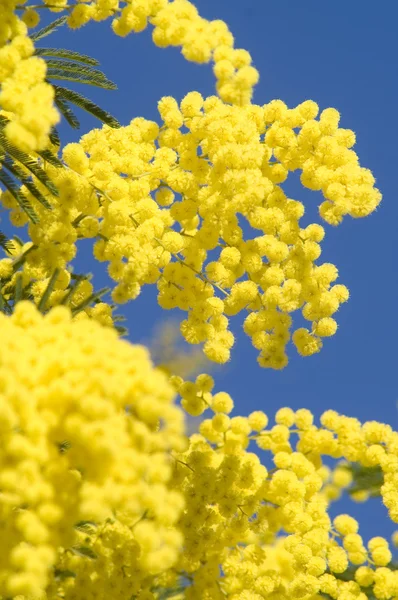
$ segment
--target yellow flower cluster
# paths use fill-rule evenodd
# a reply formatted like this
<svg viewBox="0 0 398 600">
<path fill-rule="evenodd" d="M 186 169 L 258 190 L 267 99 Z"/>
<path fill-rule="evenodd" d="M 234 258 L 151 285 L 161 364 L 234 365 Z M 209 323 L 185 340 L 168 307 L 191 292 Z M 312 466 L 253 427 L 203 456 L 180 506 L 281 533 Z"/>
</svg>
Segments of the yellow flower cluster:
<svg viewBox="0 0 398 600">
<path fill-rule="evenodd" d="M 1 421 L 0 522 L 6 543 L 0 546 L 0 595 L 31 599 L 97 600 L 101 598 L 156 600 L 163 590 L 185 582 L 184 598 L 191 600 L 259 600 L 273 596 L 308 600 L 323 594 L 337 600 L 365 600 L 370 591 L 377 600 L 388 600 L 398 595 L 398 572 L 391 567 L 392 554 L 387 540 L 376 536 L 366 544 L 358 532 L 358 522 L 346 513 L 330 519 L 329 505 L 351 481 L 347 466 L 351 461 L 366 467 L 379 467 L 383 473 L 382 498 L 392 521 L 398 523 L 398 434 L 389 426 L 373 421 L 365 423 L 326 410 L 317 427 L 309 410 L 279 409 L 272 427 L 265 412 L 255 410 L 248 417 L 230 416 L 235 404 L 226 392 L 213 393 L 214 380 L 203 373 L 193 383 L 173 376 L 168 383 L 164 375 L 152 367 L 146 349 L 118 340 L 115 331 L 86 319 L 72 320 L 68 308 L 56 307 L 43 317 L 30 302 L 19 302 L 12 317 L 0 316 L 4 341 L 0 350 Z M 172 404 L 173 388 L 180 394 L 184 411 L 193 416 L 212 410 L 187 445 L 183 434 L 183 412 Z M 323 455 L 341 461 L 332 473 L 323 463 Z M 261 463 L 262 450 L 271 454 L 274 468 Z M 258 444 L 259 456 L 248 449 L 251 442 Z M 339 577 L 352 569 L 352 578 Z"/>
<path fill-rule="evenodd" d="M 319 262 L 325 230 L 319 223 L 303 224 L 304 204 L 287 196 L 282 187 L 290 172 L 299 171 L 303 187 L 323 193 L 318 213 L 327 224 L 338 225 L 345 216 L 363 217 L 375 210 L 382 198 L 370 171 L 361 167 L 354 151 L 355 133 L 339 127 L 339 113 L 308 100 L 291 109 L 279 99 L 262 106 L 251 104 L 252 90 L 259 77 L 248 52 L 237 48 L 225 22 L 204 20 L 189 0 L 77 0 L 44 0 L 55 13 L 68 9 L 70 28 L 111 17 L 114 32 L 122 36 L 154 26 L 153 40 L 158 47 L 180 46 L 185 59 L 199 63 L 213 62 L 218 95 L 205 98 L 193 91 L 180 102 L 165 96 L 158 104 L 162 124 L 136 117 L 125 128 L 93 130 L 62 150 L 63 168 L 41 164 L 60 192 L 56 198 L 32 175 L 32 180 L 53 209 L 38 203 L 26 185 L 21 188 L 40 218 L 28 225 L 29 243 L 17 241 L 0 262 L 0 301 L 15 303 L 12 317 L 0 313 L 0 523 L 0 597 L 9 600 L 158 600 L 168 598 L 195 600 L 398 600 L 398 573 L 388 541 L 380 536 L 364 541 L 357 521 L 347 513 L 331 518 L 330 507 L 355 480 L 355 468 L 377 472 L 380 495 L 392 522 L 398 523 L 398 433 L 376 420 L 364 424 L 330 410 L 323 413 L 318 427 L 310 410 L 278 409 L 272 425 L 264 411 L 233 417 L 234 402 L 227 392 L 214 393 L 214 380 L 204 373 L 191 382 L 154 368 L 146 349 L 120 340 L 113 326 L 112 307 L 102 301 L 79 312 L 95 291 L 89 279 L 82 278 L 71 296 L 71 267 L 80 239 L 93 239 L 95 259 L 108 263 L 108 275 L 116 283 L 111 296 L 117 305 L 136 298 L 144 285 L 157 284 L 159 306 L 185 312 L 180 328 L 187 343 L 204 345 L 205 356 L 218 363 L 228 362 L 234 341 L 228 319 L 244 312 L 244 329 L 259 352 L 259 365 L 279 369 L 287 364 L 286 346 L 291 339 L 303 357 L 320 351 L 323 339 L 337 332 L 335 314 L 350 295 L 333 264 Z M 10 142 L 33 154 L 47 145 L 49 131 L 59 118 L 53 107 L 53 88 L 45 82 L 46 64 L 34 54 L 26 27 L 37 25 L 38 15 L 32 7 L 16 18 L 17 0 L 4 0 L 0 7 L 0 109 L 11 119 L 5 131 Z M 7 190 L 0 197 L 14 227 L 27 225 L 29 217 Z M 50 282 L 54 284 L 42 316 L 33 303 L 14 299 L 20 282 L 39 304 Z M 195 418 L 208 411 L 196 434 L 184 437 L 184 412 Z M 292 330 L 294 312 L 299 310 L 310 326 Z M 352 497 L 364 502 L 371 492 L 362 489 Z M 182 408 L 172 403 L 176 392 L 180 395 Z"/>
<path fill-rule="evenodd" d="M 70 11 L 68 23 L 71 28 L 79 28 L 91 20 L 101 21 L 113 16 L 112 28 L 116 34 L 123 37 L 132 32 L 138 33 L 144 30 L 150 22 L 154 27 L 152 37 L 155 44 L 159 47 L 180 46 L 184 57 L 190 61 L 198 63 L 214 62 L 214 71 L 217 81 L 217 92 L 224 101 L 239 105 L 250 103 L 253 88 L 259 78 L 258 72 L 251 64 L 252 60 L 250 55 L 246 50 L 234 48 L 234 39 L 226 24 L 220 20 L 208 21 L 200 16 L 196 7 L 188 0 L 128 0 L 124 3 L 117 0 L 94 0 L 90 2 L 80 0 Z M 67 0 L 46 0 L 47 4 L 62 8 L 67 5 Z"/>
<path fill-rule="evenodd" d="M 117 599 L 113 592 L 115 581 L 120 588 L 120 598 L 128 597 L 126 590 L 140 590 L 152 586 L 156 575 L 175 565 L 183 538 L 176 525 L 184 505 L 183 495 L 171 488 L 172 452 L 183 450 L 185 446 L 183 412 L 171 403 L 175 393 L 163 373 L 153 368 L 146 349 L 117 339 L 117 333 L 86 318 L 80 321 L 72 320 L 68 309 L 58 306 L 43 317 L 30 302 L 20 302 L 11 317 L 0 315 L 3 340 L 0 349 L 0 521 L 3 541 L 0 545 L 0 597 L 42 598 L 46 588 L 53 590 L 48 598 L 58 598 L 61 591 L 64 598 L 98 598 L 96 589 L 101 588 Z M 97 535 L 87 540 L 87 532 L 80 530 L 86 521 L 92 522 Z"/>
<path fill-rule="evenodd" d="M 48 144 L 48 138 L 51 128 L 59 121 L 59 115 L 53 104 L 54 92 L 52 86 L 45 81 L 46 73 L 46 62 L 39 57 L 33 56 L 34 46 L 32 41 L 27 34 L 27 26 L 14 12 L 18 0 L 3 0 L 0 6 L 0 110 L 4 111 L 10 121 L 5 128 L 5 132 L 10 142 L 22 150 L 29 152 L 42 149 Z"/>
<path fill-rule="evenodd" d="M 322 415 L 320 428 L 315 425 L 310 410 L 283 408 L 277 411 L 274 425 L 269 427 L 267 415 L 261 411 L 252 412 L 248 417 L 230 416 L 234 406 L 231 397 L 223 391 L 212 395 L 213 379 L 206 375 L 199 375 L 195 382 L 184 382 L 179 377 L 172 380 L 182 399 L 182 405 L 189 414 L 197 415 L 210 408 L 214 414 L 200 424 L 200 433 L 191 436 L 188 450 L 178 455 L 173 478 L 176 488 L 182 490 L 187 500 L 186 509 L 180 523 L 185 539 L 183 558 L 180 563 L 181 574 L 191 582 L 185 598 L 198 599 L 260 600 L 268 597 L 307 599 L 326 595 L 337 600 L 365 600 L 370 592 L 379 600 L 396 597 L 398 589 L 398 572 L 390 565 L 392 554 L 387 541 L 380 537 L 372 538 L 366 545 L 358 532 L 358 522 L 349 515 L 341 514 L 331 520 L 329 513 L 330 502 L 337 497 L 330 490 L 347 487 L 350 482 L 341 465 L 333 473 L 323 464 L 322 456 L 343 459 L 369 467 L 380 466 L 383 473 L 382 497 L 392 521 L 398 523 L 398 434 L 387 425 L 371 421 L 362 425 L 358 420 L 327 411 Z M 275 468 L 266 469 L 257 455 L 247 450 L 251 442 L 255 442 L 259 449 L 271 453 Z M 353 570 L 349 581 L 339 576 L 349 569 Z"/>
<path fill-rule="evenodd" d="M 249 310 L 244 327 L 259 355 L 260 366 L 281 369 L 288 363 L 285 348 L 291 337 L 299 353 L 304 356 L 319 352 L 323 338 L 335 334 L 338 325 L 333 316 L 350 294 L 345 286 L 334 283 L 338 276 L 337 268 L 331 263 L 315 264 L 320 257 L 324 228 L 318 224 L 300 225 L 305 210 L 303 203 L 286 196 L 280 185 L 287 178 L 289 171 L 300 170 L 303 186 L 322 190 L 325 199 L 320 206 L 320 217 L 335 225 L 346 215 L 364 217 L 375 209 L 381 198 L 370 172 L 360 166 L 355 152 L 349 149 L 356 139 L 352 132 L 338 127 L 339 114 L 333 109 L 325 109 L 317 121 L 318 106 L 309 100 L 290 110 L 279 100 L 266 105 L 231 106 L 214 96 L 204 99 L 198 92 L 191 92 L 178 104 L 172 97 L 165 97 L 158 103 L 163 125 L 139 118 L 119 130 L 108 127 L 85 134 L 79 143 L 66 145 L 62 156 L 69 170 L 48 166 L 48 172 L 58 186 L 59 198 L 49 198 L 53 211 L 38 205 L 40 224 L 29 225 L 30 238 L 37 247 L 27 257 L 24 268 L 26 280 L 47 278 L 55 266 L 63 269 L 75 255 L 77 238 L 99 238 L 94 247 L 95 259 L 109 262 L 108 274 L 117 282 L 112 299 L 119 304 L 135 298 L 144 284 L 158 284 L 160 306 L 166 309 L 178 308 L 188 313 L 181 325 L 182 334 L 190 344 L 204 343 L 205 356 L 216 362 L 226 363 L 235 338 L 228 328 L 228 317 Z M 12 209 L 11 220 L 14 225 L 24 225 L 28 219 L 8 192 L 2 195 L 2 204 Z M 291 336 L 292 312 L 300 310 L 312 328 L 298 328 Z M 65 275 L 59 281 L 51 302 L 56 303 L 65 295 L 68 281 Z M 87 283 L 87 295 L 92 292 Z"/>
</svg>

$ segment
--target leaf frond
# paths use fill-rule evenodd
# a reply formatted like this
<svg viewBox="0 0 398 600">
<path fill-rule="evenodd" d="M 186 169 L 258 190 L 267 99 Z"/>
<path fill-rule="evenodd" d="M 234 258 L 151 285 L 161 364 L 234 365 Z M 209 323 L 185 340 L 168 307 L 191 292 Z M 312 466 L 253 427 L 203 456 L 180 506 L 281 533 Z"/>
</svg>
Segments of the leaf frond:
<svg viewBox="0 0 398 600">
<path fill-rule="evenodd" d="M 42 159 L 56 167 L 60 168 L 64 168 L 64 165 L 60 159 L 54 154 L 51 151 L 47 150 L 42 150 L 44 151 L 37 152 L 38 154 Z"/>
<path fill-rule="evenodd" d="M 35 55 L 47 57 L 48 56 L 62 58 L 64 59 L 77 61 L 88 65 L 97 66 L 100 64 L 98 60 L 92 57 L 82 54 L 78 52 L 67 49 L 59 48 L 35 48 Z"/>
<path fill-rule="evenodd" d="M 67 71 L 81 75 L 95 76 L 104 81 L 108 82 L 110 81 L 102 71 L 89 65 L 83 65 L 77 62 L 67 60 L 49 59 L 45 59 L 47 64 L 48 69 L 62 70 Z"/>
<path fill-rule="evenodd" d="M 89 547 L 85 546 L 75 546 L 72 548 L 72 552 L 78 556 L 85 557 L 92 559 L 92 560 L 97 558 L 97 554 Z"/>
<path fill-rule="evenodd" d="M 80 123 L 74 113 L 65 101 L 60 97 L 59 98 L 56 94 L 55 99 L 55 103 L 57 107 L 69 125 L 74 129 L 79 129 Z"/>
<path fill-rule="evenodd" d="M 104 123 L 111 127 L 116 128 L 120 127 L 120 123 L 112 115 L 84 96 L 76 92 L 60 86 L 54 85 L 56 96 L 74 104 L 78 107 L 92 115 Z"/>
<path fill-rule="evenodd" d="M 128 335 L 129 332 L 127 328 L 122 326 L 115 326 L 116 332 L 117 330 L 119 334 L 121 338 L 122 337 L 126 335 Z"/>
<path fill-rule="evenodd" d="M 50 133 L 49 137 L 52 144 L 58 146 L 60 146 L 60 139 L 58 131 L 54 126 Z"/>
<path fill-rule="evenodd" d="M 59 27 L 66 23 L 67 19 L 67 16 L 62 16 L 38 31 L 30 35 L 31 39 L 35 41 L 39 40 L 47 36 L 53 32 Z"/>
<path fill-rule="evenodd" d="M 23 193 L 19 189 L 17 185 L 10 175 L 5 171 L 4 166 L 0 172 L 0 180 L 3 184 L 8 190 L 15 199 L 20 207 L 28 216 L 32 223 L 38 223 L 39 221 L 38 217 L 29 201 Z"/>
<path fill-rule="evenodd" d="M 31 156 L 12 145 L 7 139 L 2 130 L 2 125 L 0 122 L 0 143 L 11 157 L 19 162 L 37 178 L 53 195 L 58 196 L 58 191 L 55 185 L 44 170 Z"/>
<path fill-rule="evenodd" d="M 109 90 L 113 90 L 117 89 L 116 84 L 93 71 L 91 73 L 81 74 L 63 69 L 56 69 L 50 68 L 47 72 L 47 76 L 48 80 L 53 80 L 51 79 L 69 81 L 98 87 Z"/>
<path fill-rule="evenodd" d="M 4 233 L 0 231 L 0 247 L 7 252 L 16 248 L 12 240 L 7 237 Z"/>
<path fill-rule="evenodd" d="M 9 171 L 13 174 L 16 179 L 24 185 L 29 191 L 43 206 L 49 210 L 53 209 L 48 201 L 42 194 L 33 181 L 29 179 L 26 175 L 23 170 L 14 163 L 7 157 L 4 162 L 4 164 Z"/>
</svg>

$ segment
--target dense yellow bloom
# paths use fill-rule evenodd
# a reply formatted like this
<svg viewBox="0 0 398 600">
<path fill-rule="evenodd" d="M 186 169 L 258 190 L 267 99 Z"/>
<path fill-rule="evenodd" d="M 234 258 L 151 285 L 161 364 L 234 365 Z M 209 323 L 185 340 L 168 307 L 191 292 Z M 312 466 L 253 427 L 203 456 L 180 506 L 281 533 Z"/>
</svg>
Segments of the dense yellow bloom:
<svg viewBox="0 0 398 600">
<path fill-rule="evenodd" d="M 291 338 L 301 356 L 307 356 L 320 351 L 324 338 L 332 336 L 338 330 L 334 314 L 349 297 L 347 287 L 336 283 L 339 271 L 332 263 L 319 263 L 324 229 L 317 222 L 302 228 L 300 222 L 305 210 L 303 204 L 286 196 L 280 185 L 291 170 L 301 169 L 303 185 L 315 188 L 305 175 L 310 161 L 313 168 L 326 176 L 319 188 L 331 206 L 327 211 L 320 205 L 320 215 L 332 224 L 349 215 L 356 217 L 368 214 L 377 206 L 380 196 L 368 171 L 359 166 L 357 155 L 345 146 L 344 130 L 323 126 L 337 112 L 327 108 L 316 121 L 318 106 L 308 101 L 291 110 L 279 100 L 266 105 L 230 106 L 215 96 L 205 99 L 196 92 L 191 92 L 179 104 L 169 96 L 158 102 L 163 125 L 139 118 L 119 129 L 104 127 L 84 135 L 79 143 L 68 144 L 63 151 L 63 159 L 70 169 L 64 170 L 48 165 L 47 170 L 58 186 L 59 197 L 49 197 L 53 211 L 37 206 L 41 223 L 28 226 L 31 239 L 37 247 L 26 258 L 23 277 L 46 280 L 56 266 L 62 269 L 75 257 L 78 238 L 99 238 L 94 247 L 95 259 L 109 263 L 108 273 L 116 283 L 112 296 L 115 303 L 124 303 L 137 297 L 143 285 L 157 283 L 159 305 L 167 310 L 177 308 L 187 313 L 180 330 L 190 344 L 203 343 L 206 356 L 215 362 L 224 363 L 229 360 L 234 337 L 229 328 L 229 318 L 247 310 L 244 327 L 259 355 L 260 366 L 281 369 L 287 364 L 286 346 Z M 28 219 L 8 192 L 2 195 L 3 205 L 12 208 L 11 218 L 15 224 L 24 225 Z M 297 309 L 312 326 L 292 331 L 292 315 Z M 67 293 L 67 283 L 49 299 L 50 306 L 58 303 Z M 344 195 L 330 200 L 329 187 L 339 185 Z M 84 298 L 83 286 L 73 300 L 72 307 Z M 307 137 L 316 128 L 319 134 L 309 145 Z"/>
<path fill-rule="evenodd" d="M 164 374 L 152 367 L 146 349 L 118 340 L 115 330 L 83 317 L 74 320 L 66 307 L 55 307 L 43 317 L 30 302 L 20 302 L 12 317 L 0 316 L 4 341 L 0 350 L 1 419 L 0 518 L 7 544 L 0 545 L 1 595 L 41 600 L 62 597 L 69 600 L 130 597 L 160 599 L 162 590 L 187 582 L 184 597 L 192 600 L 266 598 L 276 592 L 281 599 L 310 598 L 320 592 L 339 600 L 347 600 L 347 594 L 360 595 L 369 585 L 376 600 L 395 598 L 398 584 L 397 572 L 390 568 L 392 554 L 386 539 L 375 536 L 365 545 L 356 520 L 344 513 L 331 520 L 328 508 L 337 497 L 330 490 L 347 487 L 351 480 L 343 475 L 350 462 L 382 469 L 381 496 L 393 522 L 398 522 L 398 434 L 387 425 L 372 421 L 362 425 L 358 420 L 326 410 L 318 427 L 310 411 L 279 408 L 273 425 L 263 411 L 255 411 L 247 417 L 231 415 L 234 403 L 227 392 L 214 392 L 214 379 L 203 373 L 193 383 L 173 376 L 168 383 Z M 183 435 L 183 412 L 173 403 L 174 389 L 180 394 L 184 410 L 193 416 L 211 411 L 187 442 Z M 331 471 L 323 463 L 323 457 L 338 458 L 337 470 Z M 353 581 L 342 581 L 338 575 L 353 567 Z M 249 450 L 251 440 L 258 445 L 258 455 Z M 276 468 L 265 467 L 271 457 Z M 107 313 L 100 305 L 99 314 Z"/>
<path fill-rule="evenodd" d="M 13 13 L 18 2 L 14 0 L 3 0 L 0 7 L 0 110 L 5 111 L 10 121 L 5 128 L 5 132 L 10 142 L 19 148 L 28 152 L 43 149 L 49 142 L 48 137 L 51 129 L 59 120 L 58 113 L 53 104 L 54 92 L 52 86 L 45 81 L 46 73 L 46 63 L 42 58 L 33 56 L 34 46 L 32 41 L 27 34 L 27 27 L 32 17 L 28 11 L 27 24 Z"/>
<path fill-rule="evenodd" d="M 393 522 L 398 521 L 393 498 L 384 489 L 388 481 L 396 480 L 398 473 L 397 433 L 388 426 L 375 422 L 365 423 L 328 411 L 321 416 L 321 426 L 314 425 L 312 413 L 304 408 L 294 412 L 289 408 L 281 408 L 275 416 L 275 425 L 268 425 L 268 417 L 258 410 L 247 418 L 228 416 L 233 407 L 232 399 L 224 392 L 212 393 L 214 383 L 202 374 L 193 384 L 174 377 L 173 382 L 182 398 L 182 405 L 190 415 L 211 410 L 215 415 L 202 421 L 199 434 L 191 436 L 188 450 L 178 455 L 173 477 L 176 488 L 183 490 L 187 500 L 185 511 L 180 521 L 185 540 L 180 575 L 190 575 L 191 581 L 185 598 L 194 599 L 227 597 L 234 600 L 269 598 L 273 593 L 286 600 L 291 597 L 309 599 L 319 592 L 341 600 L 347 600 L 349 594 L 365 600 L 364 588 L 369 588 L 378 600 L 395 597 L 398 584 L 397 572 L 389 566 L 392 556 L 387 540 L 381 537 L 371 538 L 366 547 L 360 534 L 358 522 L 350 515 L 340 514 L 332 521 L 329 514 L 330 503 L 336 499 L 330 492 L 330 486 L 347 486 L 351 481 L 336 472 L 345 470 L 341 458 L 367 466 L 369 450 L 376 446 L 384 451 L 377 453 L 384 480 L 381 493 Z M 323 464 L 323 457 L 340 458 L 337 469 L 333 472 Z M 350 565 L 353 570 L 353 581 L 343 581 L 339 577 Z M 258 455 L 248 451 L 249 441 L 256 441 L 260 451 Z M 276 468 L 269 470 L 263 466 L 269 462 L 263 451 L 270 453 Z"/>
<path fill-rule="evenodd" d="M 140 591 L 141 587 L 153 585 L 154 576 L 175 564 L 183 537 L 175 527 L 184 504 L 181 494 L 170 487 L 172 452 L 184 449 L 183 413 L 172 404 L 173 390 L 163 373 L 154 369 L 145 348 L 120 341 L 112 328 L 102 327 L 88 319 L 72 321 L 69 309 L 56 307 L 44 317 L 28 302 L 18 304 L 12 317 L 0 316 L 3 341 L 0 351 L 0 368 L 1 404 L 0 519 L 4 540 L 0 549 L 0 596 L 36 598 L 49 584 L 55 598 L 65 582 L 65 598 L 95 598 L 98 585 L 111 593 L 116 578 L 122 586 L 121 566 L 125 569 L 124 589 Z M 78 577 L 64 581 L 53 580 L 53 567 L 59 570 L 79 571 Z M 89 520 L 100 536 L 91 540 L 75 525 Z M 86 559 L 88 551 L 98 556 L 97 562 Z M 114 571 L 101 567 L 111 559 Z"/>
<path fill-rule="evenodd" d="M 65 169 L 42 163 L 60 193 L 55 197 L 32 175 L 32 179 L 53 209 L 38 204 L 26 184 L 21 191 L 34 205 L 40 222 L 28 224 L 29 242 L 15 242 L 0 263 L 1 306 L 16 302 L 11 317 L 0 313 L 0 505 L 0 597 L 9 600 L 160 600 L 168 596 L 180 600 L 363 600 L 398 600 L 398 575 L 388 541 L 380 536 L 364 541 L 357 520 L 345 513 L 332 517 L 330 507 L 355 481 L 355 468 L 377 473 L 379 494 L 392 522 L 398 524 L 398 433 L 376 420 L 364 424 L 328 409 L 317 426 L 310 410 L 281 407 L 272 419 L 260 409 L 245 416 L 234 415 L 234 402 L 227 392 L 214 392 L 214 379 L 204 372 L 189 382 L 167 369 L 155 369 L 145 348 L 119 340 L 112 315 L 114 306 L 103 302 L 92 303 L 94 288 L 89 279 L 74 276 L 70 267 L 81 239 L 94 239 L 94 257 L 107 265 L 115 305 L 135 299 L 144 285 L 156 285 L 160 307 L 184 311 L 180 331 L 189 344 L 202 344 L 207 359 L 227 363 L 235 340 L 229 325 L 237 314 L 245 313 L 244 329 L 259 352 L 259 365 L 281 370 L 287 363 L 286 347 L 291 339 L 302 357 L 312 355 L 337 331 L 336 311 L 350 296 L 333 264 L 320 262 L 325 229 L 318 222 L 303 226 L 304 204 L 287 196 L 282 187 L 290 172 L 299 171 L 302 186 L 322 193 L 319 215 L 329 225 L 338 225 L 345 216 L 363 217 L 375 210 L 382 198 L 370 171 L 362 167 L 354 150 L 355 133 L 339 127 L 340 114 L 332 107 L 322 111 L 309 99 L 290 110 L 280 99 L 264 105 L 250 104 L 258 74 L 247 51 L 234 48 L 234 38 L 223 21 L 206 21 L 189 0 L 77 0 L 44 0 L 55 13 L 67 9 L 70 28 L 111 18 L 113 31 L 121 37 L 153 25 L 153 42 L 160 47 L 180 46 L 185 59 L 199 63 L 213 62 L 218 95 L 205 98 L 193 91 L 180 101 L 167 95 L 158 102 L 160 124 L 138 117 L 121 129 L 97 128 L 61 150 Z M 36 26 L 40 15 L 28 6 L 18 19 L 16 0 L 3 0 L 0 9 L 0 110 L 11 120 L 5 129 L 9 140 L 32 155 L 47 145 L 49 131 L 57 120 L 52 87 L 45 82 L 46 65 L 34 52 L 26 27 Z M 25 226 L 29 219 L 9 190 L 0 199 L 14 226 Z M 195 434 L 184 436 L 184 412 L 193 417 L 205 416 Z M 31 302 L 17 302 L 15 290 L 20 283 L 29 293 L 44 315 Z M 293 315 L 298 310 L 310 326 L 293 329 Z M 351 497 L 366 502 L 371 489 L 358 489 Z M 44 309 L 40 302 L 50 282 L 54 284 Z M 181 406 L 172 403 L 178 392 Z"/>
</svg>

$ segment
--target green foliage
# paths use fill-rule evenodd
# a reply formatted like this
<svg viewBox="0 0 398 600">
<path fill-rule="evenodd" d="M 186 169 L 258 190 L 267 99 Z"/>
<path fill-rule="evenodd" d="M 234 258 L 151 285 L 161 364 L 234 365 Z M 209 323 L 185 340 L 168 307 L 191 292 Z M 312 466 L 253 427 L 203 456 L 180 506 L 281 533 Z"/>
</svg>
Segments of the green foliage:
<svg viewBox="0 0 398 600">
<path fill-rule="evenodd" d="M 10 250 L 12 250 L 14 246 L 13 241 L 8 238 L 7 237 L 4 233 L 0 231 L 0 247 L 7 252 Z"/>
<path fill-rule="evenodd" d="M 36 41 L 45 37 L 52 33 L 59 27 L 66 23 L 67 19 L 67 16 L 61 16 L 61 17 L 37 31 L 30 36 L 33 41 Z"/>
<path fill-rule="evenodd" d="M 88 65 L 96 66 L 100 65 L 98 60 L 92 57 L 82 54 L 78 52 L 67 49 L 59 48 L 38 48 L 34 51 L 37 56 L 48 57 L 56 57 L 71 60 L 75 60 Z M 34 33 L 31 37 L 33 38 Z"/>
<path fill-rule="evenodd" d="M 56 85 L 54 81 L 60 80 L 96 86 L 108 90 L 114 90 L 118 88 L 103 72 L 96 68 L 100 63 L 94 58 L 72 50 L 61 48 L 47 48 L 36 48 L 35 54 L 43 58 L 47 64 L 47 80 L 53 85 L 55 92 L 55 103 L 58 109 L 70 126 L 76 129 L 80 128 L 80 123 L 69 104 L 70 103 L 87 112 L 111 127 L 120 127 L 119 123 L 112 115 L 84 96 L 67 88 Z M 62 18 L 30 37 L 36 41 L 48 35 L 58 27 L 65 23 L 65 19 Z"/>
<path fill-rule="evenodd" d="M 88 558 L 93 560 L 97 558 L 97 556 L 94 551 L 90 548 L 86 546 L 76 546 L 72 548 L 72 552 L 77 555 L 79 556 Z"/>
<path fill-rule="evenodd" d="M 370 496 L 377 497 L 381 495 L 380 489 L 383 484 L 383 473 L 380 466 L 372 467 L 364 467 L 357 463 L 352 463 L 345 468 L 349 469 L 353 477 L 353 481 L 348 489 L 348 493 L 352 496 L 359 492 L 367 491 L 370 495 Z"/>
<path fill-rule="evenodd" d="M 0 181 L 4 186 L 7 189 L 17 202 L 19 206 L 27 215 L 32 223 L 38 223 L 39 219 L 27 197 L 20 191 L 19 182 L 16 182 L 6 170 L 7 166 L 3 161 L 2 167 L 0 173 Z"/>
<path fill-rule="evenodd" d="M 119 122 L 109 113 L 84 96 L 75 91 L 56 85 L 54 85 L 57 100 L 67 101 L 92 115 L 104 123 L 115 128 L 120 127 Z"/>
</svg>

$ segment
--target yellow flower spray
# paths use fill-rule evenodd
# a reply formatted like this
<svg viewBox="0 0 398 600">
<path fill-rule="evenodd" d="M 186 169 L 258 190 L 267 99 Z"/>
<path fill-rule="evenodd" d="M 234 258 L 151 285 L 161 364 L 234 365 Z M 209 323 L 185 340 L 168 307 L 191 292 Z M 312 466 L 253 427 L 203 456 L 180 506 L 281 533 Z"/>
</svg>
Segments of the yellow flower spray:
<svg viewBox="0 0 398 600">
<path fill-rule="evenodd" d="M 250 103 L 259 76 L 247 51 L 235 48 L 233 36 L 224 22 L 204 20 L 189 0 L 99 0 L 69 4 L 66 0 L 49 0 L 37 6 L 5 0 L 0 7 L 0 107 L 4 120 L 1 161 L 11 144 L 29 155 L 54 183 L 56 190 L 32 170 L 20 191 L 35 208 L 38 219 L 28 223 L 29 242 L 14 239 L 0 263 L 1 332 L 0 377 L 0 597 L 9 600 L 183 600 L 368 600 L 395 600 L 398 596 L 398 572 L 391 544 L 380 536 L 364 542 L 356 519 L 345 513 L 331 519 L 330 506 L 348 491 L 358 502 L 378 493 L 393 523 L 398 523 L 398 434 L 388 425 L 372 421 L 366 423 L 326 410 L 317 426 L 310 411 L 280 408 L 272 418 L 259 409 L 246 416 L 233 415 L 234 403 L 228 392 L 214 392 L 214 378 L 202 373 L 192 382 L 153 366 L 146 348 L 119 339 L 112 305 L 100 300 L 89 278 L 74 275 L 71 268 L 81 239 L 94 239 L 94 258 L 105 263 L 112 282 L 112 303 L 119 305 L 135 299 L 145 285 L 156 285 L 160 307 L 183 311 L 179 329 L 188 344 L 202 344 L 205 357 L 221 365 L 229 360 L 234 341 L 234 316 L 244 313 L 244 330 L 259 353 L 259 366 L 282 370 L 288 363 L 287 346 L 291 340 L 302 357 L 319 352 L 324 339 L 337 333 L 336 311 L 350 296 L 333 264 L 319 262 L 325 230 L 321 223 L 300 224 L 306 207 L 282 191 L 289 173 L 298 170 L 303 187 L 322 193 L 318 212 L 323 223 L 336 226 L 346 217 L 365 217 L 376 209 L 382 197 L 369 170 L 361 166 L 354 150 L 355 133 L 339 127 L 340 113 L 307 100 L 292 109 L 279 99 L 264 105 Z M 217 95 L 204 98 L 194 90 L 180 100 L 164 96 L 158 103 L 159 123 L 136 117 L 125 127 L 94 129 L 61 149 L 62 165 L 36 153 L 49 147 L 49 134 L 59 118 L 54 106 L 54 89 L 46 80 L 46 63 L 35 52 L 27 29 L 37 26 L 40 8 L 67 15 L 70 28 L 111 18 L 113 31 L 121 37 L 153 25 L 152 39 L 158 47 L 179 46 L 186 60 L 213 64 Z M 0 197 L 14 227 L 24 227 L 30 219 L 12 185 Z M 196 433 L 185 435 L 185 415 L 203 418 Z M 296 311 L 309 323 L 307 328 L 293 326 Z M 369 485 L 356 490 L 358 473 L 366 475 Z M 45 201 L 37 204 L 37 189 Z"/>
</svg>

